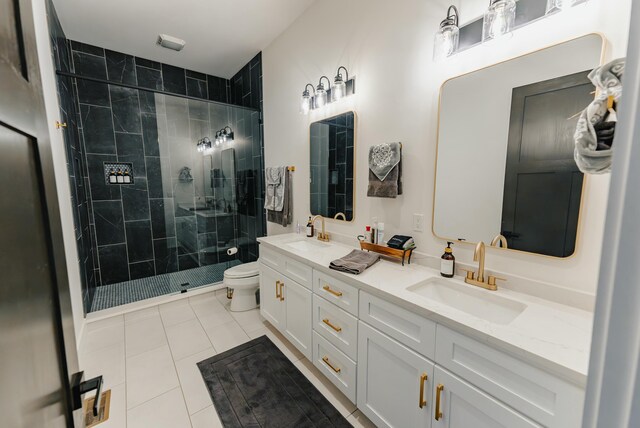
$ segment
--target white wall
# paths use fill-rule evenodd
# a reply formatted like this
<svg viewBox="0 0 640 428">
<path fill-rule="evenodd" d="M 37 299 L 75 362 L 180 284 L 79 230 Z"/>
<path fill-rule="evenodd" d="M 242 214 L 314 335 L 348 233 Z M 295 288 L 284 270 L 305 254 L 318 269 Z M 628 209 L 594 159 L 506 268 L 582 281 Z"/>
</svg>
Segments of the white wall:
<svg viewBox="0 0 640 428">
<path fill-rule="evenodd" d="M 601 36 L 593 34 L 454 79 L 447 81 L 442 88 L 439 123 L 438 166 L 436 174 L 436 192 L 433 229 L 436 236 L 453 239 L 463 238 L 471 242 L 490 242 L 501 230 L 505 173 L 513 89 L 597 67 L 600 63 L 603 41 Z M 577 115 L 567 126 L 572 125 L 574 129 L 578 119 Z"/>
<path fill-rule="evenodd" d="M 33 0 L 33 9 L 38 58 L 44 95 L 45 107 L 52 151 L 56 184 L 58 194 L 66 261 L 77 347 L 79 347 L 84 325 L 84 316 L 78 257 L 73 220 L 69 178 L 66 163 L 66 154 L 62 131 L 55 128 L 55 122 L 61 120 L 54 66 L 51 49 L 49 31 L 44 0 Z"/>
<path fill-rule="evenodd" d="M 534 50 L 593 32 L 603 32 L 609 42 L 607 58 L 625 56 L 631 0 L 592 0 L 561 15 L 549 17 L 519 30 L 510 39 L 498 41 L 463 52 L 443 62 L 435 63 L 431 60 L 433 35 L 450 1 L 407 0 L 392 2 L 381 0 L 325 0 L 317 2 L 263 52 L 265 160 L 267 166 L 294 165 L 294 224 L 287 229 L 273 224 L 267 225 L 270 234 L 292 231 L 297 221 L 305 225 L 309 210 L 309 122 L 351 109 L 358 114 L 356 150 L 356 221 L 347 224 L 328 222 L 328 231 L 353 237 L 362 232 L 373 215 L 385 223 L 388 235 L 402 232 L 414 235 L 420 251 L 439 257 L 445 245 L 430 232 L 433 191 L 438 97 L 440 85 L 448 79 Z M 488 250 L 488 269 L 552 283 L 591 294 L 595 293 L 609 181 L 608 175 L 591 178 L 587 188 L 581 236 L 575 256 L 567 260 L 555 260 L 532 255 Z M 366 198 L 367 152 L 370 146 L 389 141 L 403 141 L 405 195 L 395 200 Z M 306 117 L 299 114 L 299 99 L 306 83 L 315 83 L 325 73 L 331 78 L 339 65 L 345 65 L 357 78 L 357 94 L 346 101 Z M 463 21 L 469 21 L 466 10 L 482 10 L 485 0 L 465 0 L 459 3 Z M 425 213 L 425 230 L 421 233 L 411 231 L 412 213 Z M 469 262 L 472 258 L 472 246 L 459 245 L 454 251 L 459 261 Z"/>
</svg>

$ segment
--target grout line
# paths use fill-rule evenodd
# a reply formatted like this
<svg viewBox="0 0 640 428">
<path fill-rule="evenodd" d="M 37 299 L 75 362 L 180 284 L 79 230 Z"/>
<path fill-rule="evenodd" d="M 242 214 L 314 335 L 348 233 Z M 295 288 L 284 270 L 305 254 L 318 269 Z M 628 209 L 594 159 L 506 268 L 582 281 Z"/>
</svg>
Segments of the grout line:
<svg viewBox="0 0 640 428">
<path fill-rule="evenodd" d="M 183 398 L 183 402 L 189 421 L 190 426 L 191 424 L 191 420 L 187 404 L 185 395 L 182 386 L 182 382 L 180 381 L 180 377 L 178 373 L 176 362 L 166 331 L 166 327 L 163 319 L 159 309 L 160 309 L 158 304 L 158 310 L 160 319 L 163 329 L 167 343 L 168 348 L 171 355 L 175 373 L 176 377 L 178 381 L 178 387 Z"/>
</svg>

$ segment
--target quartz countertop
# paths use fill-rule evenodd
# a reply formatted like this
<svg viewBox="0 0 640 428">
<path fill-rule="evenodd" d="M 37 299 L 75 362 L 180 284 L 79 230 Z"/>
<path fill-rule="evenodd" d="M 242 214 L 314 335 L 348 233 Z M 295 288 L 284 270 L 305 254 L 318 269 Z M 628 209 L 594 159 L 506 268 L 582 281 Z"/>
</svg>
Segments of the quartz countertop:
<svg viewBox="0 0 640 428">
<path fill-rule="evenodd" d="M 432 300 L 408 290 L 412 286 L 441 275 L 437 270 L 415 264 L 403 266 L 397 262 L 382 260 L 359 275 L 352 275 L 328 269 L 330 262 L 347 254 L 355 248 L 336 242 L 306 250 L 294 249 L 286 244 L 302 240 L 315 240 L 295 233 L 258 238 L 260 244 L 336 277 L 351 285 L 469 336 L 486 344 L 508 352 L 529 363 L 583 387 L 586 387 L 593 320 L 593 313 L 503 288 L 496 291 L 481 291 L 526 304 L 527 308 L 509 324 L 496 324 L 482 319 L 447 305 Z M 463 279 L 456 276 L 455 281 L 469 287 L 479 288 L 462 283 Z"/>
</svg>

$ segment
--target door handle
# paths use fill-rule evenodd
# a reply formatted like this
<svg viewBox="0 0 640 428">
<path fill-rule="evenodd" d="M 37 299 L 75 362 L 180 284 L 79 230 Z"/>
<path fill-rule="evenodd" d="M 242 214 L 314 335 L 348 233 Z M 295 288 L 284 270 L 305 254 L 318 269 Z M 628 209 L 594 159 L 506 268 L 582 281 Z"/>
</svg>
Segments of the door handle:
<svg viewBox="0 0 640 428">
<path fill-rule="evenodd" d="M 341 369 L 336 367 L 331 364 L 327 356 L 326 356 L 322 358 L 322 361 L 328 366 L 336 373 L 340 373 L 341 371 Z"/>
<path fill-rule="evenodd" d="M 342 297 L 343 293 L 340 291 L 336 291 L 332 289 L 331 288 L 329 285 L 324 285 L 323 288 L 326 291 L 332 294 L 337 297 Z"/>
<path fill-rule="evenodd" d="M 424 396 L 425 384 L 429 376 L 425 373 L 423 373 L 420 378 L 420 383 L 419 404 L 419 408 L 423 408 L 427 405 L 427 401 L 424 398 Z"/>
<path fill-rule="evenodd" d="M 334 325 L 330 322 L 328 318 L 324 318 L 326 319 L 323 319 L 323 323 L 324 323 L 337 332 L 341 332 L 342 328 Z"/>
<path fill-rule="evenodd" d="M 440 409 L 441 401 L 441 394 L 444 389 L 444 385 L 440 384 L 438 384 L 436 390 L 436 394 L 435 415 L 435 420 L 438 421 L 443 417 L 443 414 Z"/>
<path fill-rule="evenodd" d="M 283 283 L 285 282 L 280 282 L 280 301 L 284 301 L 285 300 L 284 296 L 284 292 L 283 292 L 285 284 Z"/>
<path fill-rule="evenodd" d="M 96 390 L 95 397 L 92 408 L 93 416 L 98 416 L 102 395 L 103 377 L 99 376 L 83 382 L 84 373 L 83 371 L 77 373 L 72 376 L 72 397 L 73 411 L 83 407 L 83 402 L 82 395 L 93 390 Z"/>
<path fill-rule="evenodd" d="M 275 293 L 276 299 L 280 299 L 281 298 L 279 289 L 280 281 L 276 281 L 275 286 Z"/>
</svg>

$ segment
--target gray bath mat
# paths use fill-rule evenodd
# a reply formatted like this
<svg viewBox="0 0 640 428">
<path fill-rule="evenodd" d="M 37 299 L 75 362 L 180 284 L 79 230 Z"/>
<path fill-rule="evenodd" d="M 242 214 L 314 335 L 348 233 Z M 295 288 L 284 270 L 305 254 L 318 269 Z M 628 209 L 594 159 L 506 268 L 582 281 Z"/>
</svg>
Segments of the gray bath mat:
<svg viewBox="0 0 640 428">
<path fill-rule="evenodd" d="M 265 335 L 237 347 L 198 363 L 201 372 L 220 419 L 225 428 L 248 427 L 274 428 L 303 427 L 352 427 L 349 423 L 269 339 Z"/>
</svg>

